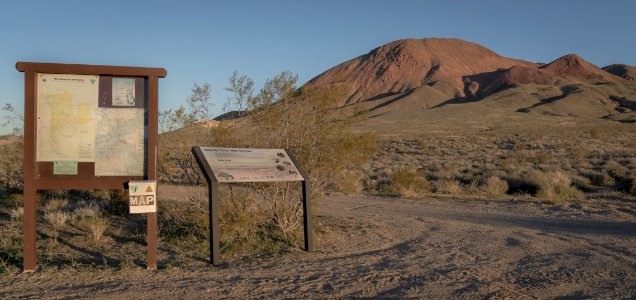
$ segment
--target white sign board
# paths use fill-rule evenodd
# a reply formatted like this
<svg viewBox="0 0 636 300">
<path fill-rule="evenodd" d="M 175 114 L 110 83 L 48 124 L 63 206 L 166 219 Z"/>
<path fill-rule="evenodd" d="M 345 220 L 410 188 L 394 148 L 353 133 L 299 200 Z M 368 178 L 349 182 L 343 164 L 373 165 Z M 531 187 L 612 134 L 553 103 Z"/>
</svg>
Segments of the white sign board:
<svg viewBox="0 0 636 300">
<path fill-rule="evenodd" d="M 157 212 L 156 199 L 156 181 L 129 181 L 129 205 L 131 214 L 136 213 L 146 213 Z"/>
<path fill-rule="evenodd" d="M 292 160 L 284 149 L 265 149 L 231 148 L 201 147 L 204 157 L 218 182 L 223 183 L 248 182 L 267 182 L 290 181 L 303 181 L 304 179 Z"/>
</svg>

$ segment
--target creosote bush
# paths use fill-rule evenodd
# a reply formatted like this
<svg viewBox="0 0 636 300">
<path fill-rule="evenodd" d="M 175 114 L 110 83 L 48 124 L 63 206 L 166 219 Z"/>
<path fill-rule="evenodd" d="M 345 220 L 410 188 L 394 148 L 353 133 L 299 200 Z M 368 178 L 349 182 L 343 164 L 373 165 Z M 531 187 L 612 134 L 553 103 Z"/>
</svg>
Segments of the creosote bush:
<svg viewBox="0 0 636 300">
<path fill-rule="evenodd" d="M 355 119 L 335 108 L 346 92 L 345 87 L 316 87 L 308 85 L 296 89 L 297 76 L 284 72 L 266 81 L 264 86 L 256 96 L 251 96 L 250 87 L 243 88 L 239 85 L 250 83 L 249 77 L 239 82 L 235 74 L 229 91 L 236 91 L 230 102 L 241 109 L 241 119 L 216 123 L 209 127 L 189 127 L 164 134 L 160 140 L 160 164 L 159 169 L 161 180 L 173 184 L 201 185 L 205 181 L 190 151 L 193 145 L 204 145 L 224 147 L 288 149 L 297 159 L 302 168 L 306 170 L 311 184 L 311 198 L 314 206 L 325 190 L 358 191 L 362 189 L 361 172 L 357 171 L 360 165 L 364 164 L 376 150 L 375 139 L 372 134 L 356 135 L 347 130 Z M 231 185 L 234 196 L 242 199 L 251 199 L 260 205 L 231 205 L 220 219 L 229 224 L 235 224 L 235 228 L 248 227 L 252 229 L 226 235 L 232 240 L 226 240 L 226 245 L 249 244 L 257 229 L 262 240 L 275 241 L 291 244 L 295 240 L 300 228 L 302 213 L 299 183 L 283 183 Z M 184 217 L 189 212 L 207 206 L 191 201 L 187 207 L 169 204 L 163 210 L 175 210 L 165 213 L 166 222 L 163 226 L 174 236 L 194 236 L 207 239 L 207 230 L 199 230 L 207 219 L 196 217 Z M 246 223 L 245 216 L 248 207 L 252 216 L 261 214 L 266 217 L 251 218 L 257 223 Z M 243 195 L 237 197 L 239 190 Z"/>
</svg>

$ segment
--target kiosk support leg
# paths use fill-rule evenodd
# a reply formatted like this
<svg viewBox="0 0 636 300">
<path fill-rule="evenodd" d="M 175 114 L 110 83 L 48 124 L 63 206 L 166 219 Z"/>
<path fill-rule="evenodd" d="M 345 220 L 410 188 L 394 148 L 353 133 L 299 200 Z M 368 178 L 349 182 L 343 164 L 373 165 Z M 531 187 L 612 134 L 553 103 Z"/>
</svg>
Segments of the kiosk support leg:
<svg viewBox="0 0 636 300">
<path fill-rule="evenodd" d="M 36 251 L 36 245 L 37 203 L 37 195 L 36 191 L 33 187 L 25 188 L 24 191 L 24 200 L 23 233 L 23 272 L 34 272 L 37 266 Z"/>
<path fill-rule="evenodd" d="M 210 236 L 210 260 L 211 264 L 215 266 L 219 265 L 220 260 L 219 235 L 219 228 L 218 217 L 219 211 L 218 202 L 218 183 L 213 180 L 212 182 L 208 184 L 209 190 L 209 224 L 210 228 L 209 232 Z"/>
<path fill-rule="evenodd" d="M 152 270 L 157 269 L 157 234 L 158 236 L 157 229 L 157 212 L 153 213 L 148 213 L 147 216 L 147 269 Z"/>
<path fill-rule="evenodd" d="M 311 216 L 311 209 L 310 198 L 309 183 L 306 177 L 302 184 L 303 205 L 304 227 L 304 233 L 305 249 L 308 253 L 313 251 L 313 234 Z"/>
</svg>

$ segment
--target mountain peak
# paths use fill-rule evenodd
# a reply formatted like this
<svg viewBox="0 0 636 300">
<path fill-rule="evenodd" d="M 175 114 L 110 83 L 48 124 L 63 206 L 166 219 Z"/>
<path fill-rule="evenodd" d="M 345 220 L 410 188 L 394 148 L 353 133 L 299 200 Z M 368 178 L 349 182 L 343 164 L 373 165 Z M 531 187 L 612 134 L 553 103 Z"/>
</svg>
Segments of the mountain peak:
<svg viewBox="0 0 636 300">
<path fill-rule="evenodd" d="M 563 77 L 577 77 L 587 79 L 614 81 L 620 80 L 620 78 L 609 73 L 588 62 L 581 57 L 575 54 L 567 54 L 539 68 L 546 70 Z"/>
</svg>

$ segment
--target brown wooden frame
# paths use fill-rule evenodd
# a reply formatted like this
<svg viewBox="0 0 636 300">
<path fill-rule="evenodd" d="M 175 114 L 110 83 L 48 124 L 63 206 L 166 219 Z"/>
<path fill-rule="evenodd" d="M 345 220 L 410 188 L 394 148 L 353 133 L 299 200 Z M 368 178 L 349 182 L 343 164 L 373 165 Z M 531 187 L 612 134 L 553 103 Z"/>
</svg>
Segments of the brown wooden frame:
<svg viewBox="0 0 636 300">
<path fill-rule="evenodd" d="M 70 64 L 24 62 L 16 62 L 16 70 L 25 73 L 24 138 L 24 155 L 23 164 L 24 180 L 23 257 L 23 268 L 24 272 L 35 271 L 37 267 L 36 244 L 37 202 L 37 190 L 54 189 L 126 189 L 128 180 L 157 180 L 158 128 L 158 78 L 163 78 L 168 75 L 164 68 L 155 68 Z M 36 162 L 37 120 L 37 73 L 88 75 L 132 77 L 141 77 L 147 81 L 147 111 L 148 131 L 147 152 L 146 176 L 88 176 L 91 166 L 87 163 L 79 163 L 78 167 L 80 176 L 57 175 L 46 178 L 38 178 L 38 167 L 45 169 L 49 167 L 46 162 Z M 147 218 L 147 269 L 156 269 L 157 263 L 157 213 L 148 213 Z"/>
</svg>

